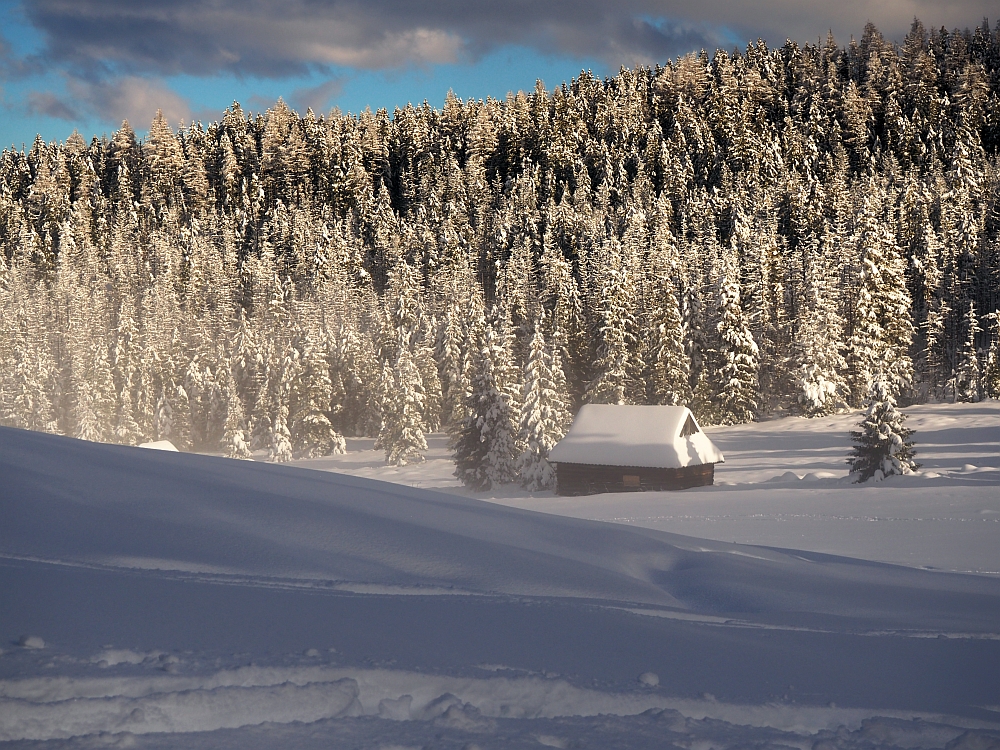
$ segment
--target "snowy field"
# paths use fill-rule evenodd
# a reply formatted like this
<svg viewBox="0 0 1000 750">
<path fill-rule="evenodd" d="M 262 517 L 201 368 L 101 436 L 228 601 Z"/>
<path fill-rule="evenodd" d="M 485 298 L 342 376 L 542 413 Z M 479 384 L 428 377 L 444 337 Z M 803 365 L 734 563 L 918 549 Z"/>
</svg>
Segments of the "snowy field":
<svg viewBox="0 0 1000 750">
<path fill-rule="evenodd" d="M 0 747 L 287 748 L 803 748 L 940 748 L 975 750 L 1000 747 L 1000 575 L 1000 481 L 1000 405 L 986 404 L 910 408 L 922 474 L 858 488 L 843 481 L 851 415 L 821 420 L 790 419 L 710 431 L 728 461 L 717 472 L 718 487 L 678 492 L 566 498 L 505 492 L 491 498 L 469 497 L 455 483 L 443 438 L 435 438 L 426 463 L 390 470 L 364 441 L 349 441 L 348 455 L 285 466 L 103 445 L 0 427 Z"/>
<path fill-rule="evenodd" d="M 918 474 L 860 486 L 850 484 L 846 459 L 850 446 L 849 432 L 859 422 L 859 412 L 815 419 L 793 417 L 732 427 L 706 428 L 706 432 L 723 451 L 727 463 L 716 466 L 716 486 L 676 492 L 629 493 L 563 498 L 547 493 L 526 493 L 513 486 L 494 493 L 468 493 L 454 476 L 446 436 L 431 436 L 427 462 L 399 468 L 385 466 L 383 452 L 370 449 L 374 440 L 348 440 L 349 454 L 297 463 L 306 466 L 445 491 L 542 512 L 635 525 L 708 539 L 828 553 L 911 566 L 953 571 L 1000 574 L 1000 402 L 988 401 L 976 404 L 919 405 L 906 409 L 908 426 L 916 431 Z"/>
</svg>

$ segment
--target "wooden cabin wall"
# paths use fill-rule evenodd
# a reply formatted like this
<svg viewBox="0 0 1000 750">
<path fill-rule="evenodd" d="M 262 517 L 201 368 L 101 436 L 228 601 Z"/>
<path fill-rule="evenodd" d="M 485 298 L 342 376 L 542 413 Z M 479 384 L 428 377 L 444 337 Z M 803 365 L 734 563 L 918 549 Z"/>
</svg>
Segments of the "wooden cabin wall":
<svg viewBox="0 0 1000 750">
<path fill-rule="evenodd" d="M 677 490 L 714 484 L 714 467 L 712 463 L 675 469 L 663 468 L 589 465 L 560 462 L 556 464 L 557 482 L 557 495 L 584 495 L 613 492 Z"/>
</svg>

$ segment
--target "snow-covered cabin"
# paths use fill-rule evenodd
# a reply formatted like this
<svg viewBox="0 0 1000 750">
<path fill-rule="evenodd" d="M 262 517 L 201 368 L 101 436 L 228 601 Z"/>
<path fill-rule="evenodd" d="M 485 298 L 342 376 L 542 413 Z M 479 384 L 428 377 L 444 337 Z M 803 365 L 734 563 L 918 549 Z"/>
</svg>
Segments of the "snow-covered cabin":
<svg viewBox="0 0 1000 750">
<path fill-rule="evenodd" d="M 550 452 L 548 460 L 556 466 L 558 495 L 575 495 L 625 491 L 682 489 L 714 483 L 714 464 L 725 461 L 723 455 L 702 430 L 688 408 L 675 406 L 591 405 L 581 407 L 567 435 Z"/>
</svg>

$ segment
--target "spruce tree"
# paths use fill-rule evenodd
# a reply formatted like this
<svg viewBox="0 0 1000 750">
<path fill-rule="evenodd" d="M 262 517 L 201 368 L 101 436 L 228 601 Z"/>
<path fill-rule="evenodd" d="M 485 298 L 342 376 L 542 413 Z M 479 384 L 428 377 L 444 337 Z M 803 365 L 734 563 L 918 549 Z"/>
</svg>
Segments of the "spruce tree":
<svg viewBox="0 0 1000 750">
<path fill-rule="evenodd" d="M 251 455 L 249 434 L 246 426 L 245 411 L 235 385 L 235 379 L 231 376 L 229 368 L 225 367 L 220 370 L 220 386 L 226 398 L 226 416 L 223 439 L 223 445 L 226 457 L 240 459 L 251 459 Z"/>
<path fill-rule="evenodd" d="M 441 422 L 446 429 L 451 429 L 461 424 L 465 417 L 466 393 L 467 389 L 463 379 L 463 365 L 465 357 L 462 346 L 463 337 L 461 323 L 462 316 L 461 305 L 455 292 L 449 300 L 439 330 L 435 352 L 435 357 L 439 366 L 442 395 Z"/>
<path fill-rule="evenodd" d="M 982 398 L 981 369 L 979 359 L 979 353 L 976 346 L 976 337 L 981 331 L 974 301 L 970 301 L 965 320 L 966 337 L 958 354 L 958 360 L 954 380 L 954 388 L 955 400 L 961 402 L 979 402 Z"/>
<path fill-rule="evenodd" d="M 422 323 L 420 337 L 414 348 L 413 362 L 418 372 L 420 383 L 420 393 L 422 400 L 422 431 L 427 432 L 435 432 L 440 429 L 442 421 L 443 392 L 437 364 L 434 357 L 434 337 L 437 325 L 433 315 Z"/>
<path fill-rule="evenodd" d="M 991 340 L 986 359 L 986 363 L 983 374 L 983 390 L 986 397 L 1000 400 L 1000 314 L 994 312 L 989 315 Z"/>
<path fill-rule="evenodd" d="M 524 447 L 516 462 L 516 468 L 521 484 L 531 491 L 554 488 L 556 479 L 554 469 L 547 459 L 549 452 L 564 435 L 569 416 L 554 370 L 558 365 L 545 341 L 540 318 L 536 323 L 523 373 L 522 407 L 518 442 Z"/>
<path fill-rule="evenodd" d="M 799 390 L 796 400 L 803 414 L 810 416 L 828 414 L 846 406 L 846 386 L 842 374 L 846 364 L 840 351 L 843 323 L 840 314 L 835 285 L 830 268 L 832 264 L 829 234 L 825 234 L 821 245 L 814 240 L 804 248 L 806 268 L 803 291 L 798 317 L 798 325 L 792 349 L 793 363 L 797 371 Z"/>
<path fill-rule="evenodd" d="M 635 281 L 630 268 L 613 265 L 606 269 L 600 293 L 601 302 L 598 314 L 598 357 L 594 363 L 595 377 L 588 386 L 586 398 L 589 403 L 617 404 L 635 403 L 641 366 L 638 360 L 638 342 L 635 333 L 637 327 L 634 312 L 636 297 Z M 613 242 L 607 251 L 613 255 L 621 251 L 618 242 Z"/>
<path fill-rule="evenodd" d="M 909 352 L 913 336 L 910 295 L 906 286 L 905 262 L 888 223 L 883 218 L 884 187 L 871 178 L 867 183 L 862 197 L 855 240 L 860 262 L 856 293 L 852 302 L 853 329 L 847 345 L 849 382 L 853 403 L 858 403 L 869 391 L 872 382 L 881 377 L 895 394 L 909 390 L 912 383 L 912 363 Z"/>
<path fill-rule="evenodd" d="M 719 320 L 717 328 L 720 343 L 716 406 L 716 420 L 721 424 L 736 424 L 754 421 L 758 406 L 758 348 L 745 321 L 740 304 L 740 287 L 733 267 L 729 267 L 718 282 L 718 308 Z"/>
<path fill-rule="evenodd" d="M 882 377 L 872 381 L 865 417 L 859 425 L 863 429 L 850 432 L 854 446 L 848 459 L 856 484 L 874 478 L 878 481 L 892 474 L 906 475 L 918 470 L 919 465 L 913 461 L 913 430 L 904 427 L 905 415 L 896 409 L 896 402 L 886 378 Z"/>
<path fill-rule="evenodd" d="M 454 442 L 455 473 L 467 487 L 479 491 L 484 491 L 515 481 L 517 476 L 515 462 L 517 456 L 516 443 L 518 416 L 509 392 L 509 381 L 505 382 L 509 373 L 508 358 L 504 336 L 490 323 L 484 330 L 474 362 L 474 372 L 468 406 L 468 415 Z"/>
<path fill-rule="evenodd" d="M 326 350 L 322 337 L 311 330 L 305 336 L 290 399 L 292 446 L 296 457 L 309 458 L 345 453 L 346 449 L 345 440 L 334 428 L 329 418 L 332 395 L 332 384 Z"/>
<path fill-rule="evenodd" d="M 287 462 L 293 460 L 293 451 L 289 426 L 289 406 L 291 394 L 291 386 L 295 379 L 297 367 L 297 353 L 289 342 L 283 345 L 283 352 L 275 370 L 274 378 L 276 382 L 273 396 L 272 417 L 269 431 L 268 450 L 268 460 L 272 462 Z"/>
<path fill-rule="evenodd" d="M 390 368 L 388 361 L 383 367 L 382 400 L 382 421 L 375 448 L 384 450 L 387 464 L 402 465 L 423 461 L 423 453 L 427 448 L 423 430 L 423 396 L 420 386 L 420 374 L 407 347 L 401 345 L 398 351 L 395 366 Z"/>
</svg>

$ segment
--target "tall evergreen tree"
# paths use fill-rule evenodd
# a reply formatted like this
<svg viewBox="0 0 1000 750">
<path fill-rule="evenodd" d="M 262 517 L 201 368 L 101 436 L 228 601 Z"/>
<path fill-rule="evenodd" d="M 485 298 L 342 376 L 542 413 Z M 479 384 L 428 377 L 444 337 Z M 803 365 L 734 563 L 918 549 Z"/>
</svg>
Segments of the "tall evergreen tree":
<svg viewBox="0 0 1000 750">
<path fill-rule="evenodd" d="M 757 407 L 758 348 L 745 321 L 740 304 L 740 289 L 734 265 L 730 265 L 723 273 L 718 284 L 718 308 L 719 320 L 717 327 L 720 344 L 716 410 L 715 420 L 722 424 L 735 424 L 752 421 L 756 417 Z"/>
<path fill-rule="evenodd" d="M 545 342 L 542 323 L 539 318 L 536 323 L 523 373 L 522 402 L 518 442 L 524 447 L 516 462 L 516 469 L 523 486 L 530 490 L 552 489 L 555 485 L 555 471 L 547 459 L 549 452 L 564 435 L 569 421 L 569 414 L 560 385 L 559 361 Z"/>
<path fill-rule="evenodd" d="M 978 334 L 982 332 L 979 323 L 974 301 L 970 301 L 965 320 L 966 335 L 961 349 L 958 354 L 958 365 L 956 369 L 954 391 L 956 401 L 967 402 L 978 402 L 983 398 L 979 354 L 976 340 Z"/>
<path fill-rule="evenodd" d="M 511 399 L 509 356 L 504 335 L 492 323 L 485 326 L 474 362 L 474 372 L 468 406 L 468 415 L 454 442 L 456 474 L 466 485 L 475 490 L 484 491 L 515 481 L 517 475 L 515 463 L 518 453 L 516 443 L 519 421 L 516 405 Z"/>
<path fill-rule="evenodd" d="M 384 364 L 382 390 L 382 421 L 375 447 L 385 451 L 387 464 L 402 465 L 423 461 L 423 452 L 428 449 L 423 430 L 423 395 L 420 382 L 420 374 L 407 347 L 401 345 L 397 353 L 395 366 L 391 367 L 388 362 Z"/>
<path fill-rule="evenodd" d="M 332 389 L 327 353 L 322 337 L 309 330 L 303 338 L 301 356 L 290 396 L 292 420 L 291 426 L 292 446 L 296 456 L 310 458 L 344 453 L 346 449 L 345 439 L 334 429 L 329 417 L 331 409 Z"/>
<path fill-rule="evenodd" d="M 220 385 L 226 400 L 226 418 L 224 428 L 223 443 L 226 457 L 241 459 L 249 459 L 253 456 L 250 447 L 250 439 L 246 424 L 245 413 L 242 402 L 237 391 L 235 380 L 231 375 L 228 366 L 220 369 Z"/>
</svg>

